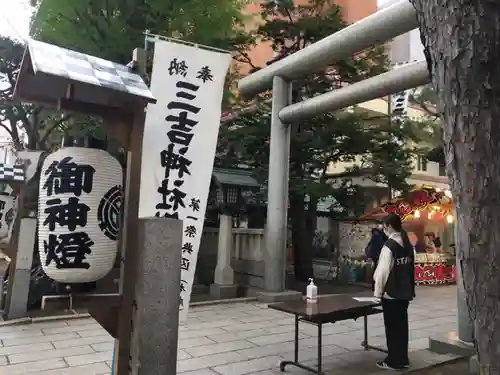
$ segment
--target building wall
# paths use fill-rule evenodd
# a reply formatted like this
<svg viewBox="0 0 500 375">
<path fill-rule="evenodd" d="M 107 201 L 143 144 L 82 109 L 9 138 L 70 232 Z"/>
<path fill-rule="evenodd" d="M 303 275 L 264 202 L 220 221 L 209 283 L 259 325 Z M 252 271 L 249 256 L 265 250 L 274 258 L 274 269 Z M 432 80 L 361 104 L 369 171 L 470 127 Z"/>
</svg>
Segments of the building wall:
<svg viewBox="0 0 500 375">
<path fill-rule="evenodd" d="M 393 63 L 403 63 L 405 62 L 424 59 L 422 45 L 420 41 L 420 35 L 418 30 L 415 30 L 396 38 L 389 44 L 389 55 Z M 352 23 L 364 18 L 374 13 L 379 10 L 398 2 L 400 0 L 393 0 L 386 3 L 381 8 L 377 8 L 377 0 L 337 0 L 336 2 L 342 9 L 346 21 Z M 447 178 L 439 174 L 439 164 L 428 161 L 426 171 L 419 170 L 417 164 L 417 160 L 415 160 L 415 172 L 410 183 L 417 185 L 429 183 L 428 177 L 436 180 L 435 183 L 442 184 L 446 184 Z M 249 55 L 252 61 L 255 65 L 260 67 L 265 66 L 267 61 L 271 60 L 275 54 L 269 43 L 261 43 L 250 51 Z M 358 108 L 369 113 L 380 116 L 388 113 L 388 104 L 387 100 L 381 99 L 375 99 L 358 105 Z M 248 28 L 253 28 L 261 21 L 258 15 L 260 11 L 260 6 L 264 0 L 259 0 L 247 6 L 246 13 L 252 18 L 248 23 Z M 327 173 L 331 175 L 339 174 L 345 172 L 347 168 L 352 167 L 353 163 L 339 163 L 330 165 Z M 423 116 L 424 112 L 417 108 L 409 107 L 408 112 L 409 118 L 418 118 Z M 250 68 L 246 64 L 239 67 L 241 73 L 247 73 Z M 373 186 L 373 181 L 363 179 L 362 185 Z M 306 3 L 309 0 L 296 0 L 297 4 Z"/>
<path fill-rule="evenodd" d="M 336 2 L 342 9 L 344 19 L 349 23 L 355 22 L 377 11 L 377 0 L 337 0 Z M 271 60 L 274 56 L 274 52 L 271 47 L 270 43 L 261 42 L 248 53 L 254 65 L 261 67 L 265 66 L 267 61 Z M 258 15 L 260 12 L 260 6 L 264 0 L 257 0 L 248 6 L 245 12 L 250 18 L 246 25 L 250 29 L 258 25 L 261 21 Z M 240 73 L 247 74 L 251 67 L 246 64 L 239 66 Z M 295 0 L 296 4 L 307 4 L 309 0 Z"/>
<path fill-rule="evenodd" d="M 420 32 L 417 28 L 407 33 L 394 38 L 389 44 L 390 53 L 389 54 L 392 63 L 396 64 L 414 61 L 419 61 L 426 60 L 423 51 L 423 46 L 420 39 Z M 399 2 L 401 0 L 392 0 L 384 3 L 377 10 L 382 10 Z"/>
<path fill-rule="evenodd" d="M 397 64 L 415 61 L 420 61 L 425 60 L 419 30 L 416 29 L 397 37 L 388 43 L 389 52 L 389 56 L 393 64 Z M 444 189 L 448 188 L 448 180 L 442 166 L 434 162 L 427 162 L 424 167 L 420 158 L 415 157 L 413 163 L 413 174 L 407 182 L 415 186 L 427 184 Z M 386 100 L 376 99 L 361 104 L 357 107 L 374 114 L 388 114 L 388 103 Z M 338 163 L 330 166 L 327 173 L 331 175 L 341 174 L 354 165 L 351 163 Z M 408 116 L 414 119 L 418 119 L 426 114 L 420 108 L 408 107 Z M 382 10 L 399 2 L 401 0 L 392 0 L 384 3 L 378 10 Z M 363 178 L 360 184 L 364 186 L 370 185 L 374 185 L 374 182 Z M 358 157 L 355 163 L 359 165 L 362 157 Z"/>
<path fill-rule="evenodd" d="M 427 184 L 444 189 L 448 188 L 446 175 L 444 169 L 437 163 L 428 161 L 426 164 L 423 160 L 415 156 L 413 163 L 414 168 L 412 177 L 408 181 L 409 184 L 418 186 Z M 358 106 L 361 109 L 372 114 L 380 116 L 388 113 L 388 101 L 384 99 L 377 99 L 363 103 Z M 344 173 L 354 165 L 361 166 L 362 157 L 358 156 L 353 164 L 352 162 L 331 163 L 327 171 L 327 175 L 334 176 Z M 408 117 L 412 119 L 417 120 L 425 116 L 425 112 L 421 109 L 410 106 L 408 109 Z M 362 186 L 380 186 L 369 179 L 363 178 L 358 178 L 353 183 Z"/>
</svg>

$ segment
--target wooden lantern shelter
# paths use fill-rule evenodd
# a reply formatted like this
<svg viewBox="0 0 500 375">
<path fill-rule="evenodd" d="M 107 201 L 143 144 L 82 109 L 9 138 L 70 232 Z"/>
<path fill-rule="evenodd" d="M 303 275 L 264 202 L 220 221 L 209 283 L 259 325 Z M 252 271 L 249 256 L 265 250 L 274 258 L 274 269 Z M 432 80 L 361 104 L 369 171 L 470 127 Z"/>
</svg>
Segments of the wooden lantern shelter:
<svg viewBox="0 0 500 375">
<path fill-rule="evenodd" d="M 140 248 L 137 242 L 137 236 L 127 236 L 127 233 L 135 233 L 138 224 L 138 213 L 142 147 L 145 112 L 145 107 L 156 100 L 140 75 L 130 70 L 135 69 L 144 75 L 146 57 L 145 52 L 139 48 L 134 51 L 132 68 L 95 57 L 33 40 L 29 40 L 15 89 L 15 95 L 19 100 L 39 104 L 62 111 L 102 117 L 107 132 L 116 138 L 127 152 L 127 171 L 125 180 L 124 216 L 121 233 L 121 249 L 122 259 L 119 295 L 103 296 L 89 309 L 94 318 L 117 339 L 117 373 L 122 374 L 128 373 L 128 364 L 130 351 L 135 285 Z"/>
</svg>

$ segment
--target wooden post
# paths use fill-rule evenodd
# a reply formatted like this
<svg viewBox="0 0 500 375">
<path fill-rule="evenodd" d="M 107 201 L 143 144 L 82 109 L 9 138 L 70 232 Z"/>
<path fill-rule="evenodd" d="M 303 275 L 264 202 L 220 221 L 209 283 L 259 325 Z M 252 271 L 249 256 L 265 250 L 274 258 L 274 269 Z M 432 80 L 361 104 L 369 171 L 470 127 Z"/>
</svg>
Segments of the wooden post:
<svg viewBox="0 0 500 375">
<path fill-rule="evenodd" d="M 139 207 L 143 136 L 145 113 L 145 108 L 141 104 L 135 111 L 131 129 L 125 129 L 128 133 L 128 146 L 124 206 L 124 212 L 122 232 L 120 285 L 121 303 L 118 319 L 118 331 L 115 343 L 114 362 L 114 375 L 128 375 L 130 371 L 130 357 L 134 312 L 136 307 L 135 300 L 135 285 L 137 277 L 137 265 L 140 258 L 137 234 Z M 139 74 L 144 75 L 146 71 L 146 51 L 137 48 L 134 52 L 134 61 L 138 63 Z"/>
</svg>

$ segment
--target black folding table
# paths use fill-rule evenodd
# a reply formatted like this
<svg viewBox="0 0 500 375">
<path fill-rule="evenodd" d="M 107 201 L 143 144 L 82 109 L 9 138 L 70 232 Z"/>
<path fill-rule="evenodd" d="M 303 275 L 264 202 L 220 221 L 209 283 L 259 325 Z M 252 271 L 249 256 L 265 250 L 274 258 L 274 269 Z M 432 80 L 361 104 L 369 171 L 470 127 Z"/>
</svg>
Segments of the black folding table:
<svg viewBox="0 0 500 375">
<path fill-rule="evenodd" d="M 369 345 L 368 340 L 368 331 L 367 318 L 368 316 L 382 313 L 381 304 L 374 301 L 359 301 L 353 298 L 362 297 L 368 297 L 367 293 L 358 293 L 319 297 L 316 303 L 308 303 L 305 299 L 269 305 L 269 308 L 295 315 L 294 361 L 282 361 L 280 364 L 280 370 L 284 373 L 286 365 L 292 365 L 316 374 L 323 374 L 322 369 L 322 326 L 326 324 L 363 317 L 364 321 L 364 339 L 360 345 L 367 350 L 375 350 L 387 353 L 385 349 Z M 299 323 L 301 321 L 318 326 L 317 347 L 317 369 L 305 365 L 299 362 Z"/>
</svg>

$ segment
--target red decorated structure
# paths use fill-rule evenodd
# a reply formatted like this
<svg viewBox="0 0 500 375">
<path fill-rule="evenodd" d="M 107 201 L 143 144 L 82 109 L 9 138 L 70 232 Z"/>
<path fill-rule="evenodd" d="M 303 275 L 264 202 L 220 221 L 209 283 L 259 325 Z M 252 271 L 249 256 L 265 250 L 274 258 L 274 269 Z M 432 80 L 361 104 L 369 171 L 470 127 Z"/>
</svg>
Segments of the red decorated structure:
<svg viewBox="0 0 500 375">
<path fill-rule="evenodd" d="M 428 284 L 433 285 L 455 283 L 456 277 L 454 239 L 454 219 L 451 195 L 448 191 L 443 191 L 427 186 L 423 186 L 404 195 L 393 199 L 367 213 L 362 217 L 380 220 L 390 213 L 397 213 L 403 220 L 403 224 L 417 253 L 415 263 L 415 279 L 417 284 Z"/>
</svg>

